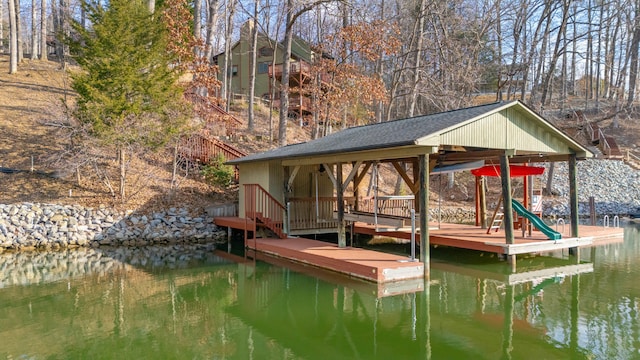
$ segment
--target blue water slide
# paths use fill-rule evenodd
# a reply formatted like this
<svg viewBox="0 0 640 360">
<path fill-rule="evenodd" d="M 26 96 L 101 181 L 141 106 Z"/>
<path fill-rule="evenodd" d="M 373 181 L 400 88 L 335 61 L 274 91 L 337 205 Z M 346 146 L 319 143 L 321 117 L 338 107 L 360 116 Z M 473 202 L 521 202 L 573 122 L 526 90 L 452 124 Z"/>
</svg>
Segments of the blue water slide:
<svg viewBox="0 0 640 360">
<path fill-rule="evenodd" d="M 558 240 L 562 238 L 562 235 L 552 229 L 540 218 L 535 214 L 527 210 L 521 203 L 514 199 L 512 199 L 512 205 L 517 214 L 524 217 L 530 221 L 538 229 L 542 232 L 551 240 Z"/>
</svg>

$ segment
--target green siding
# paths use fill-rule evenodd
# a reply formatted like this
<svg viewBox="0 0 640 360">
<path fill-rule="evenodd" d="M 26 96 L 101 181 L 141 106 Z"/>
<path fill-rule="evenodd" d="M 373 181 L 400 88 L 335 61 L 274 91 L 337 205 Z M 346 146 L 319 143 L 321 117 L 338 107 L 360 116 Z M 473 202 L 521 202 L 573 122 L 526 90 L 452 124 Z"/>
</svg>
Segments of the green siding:
<svg viewBox="0 0 640 360">
<path fill-rule="evenodd" d="M 569 154 L 571 150 L 564 139 L 557 135 L 553 129 L 512 107 L 472 121 L 464 125 L 443 133 L 440 138 L 441 144 L 446 145 L 464 146 L 494 149 L 514 149 L 527 152 L 556 153 Z"/>
<path fill-rule="evenodd" d="M 249 95 L 250 82 L 250 70 L 251 43 L 248 30 L 241 32 L 242 36 L 232 49 L 232 65 L 238 66 L 238 74 L 232 78 L 231 88 L 234 93 Z M 271 64 L 275 55 L 277 65 L 282 63 L 283 46 L 279 43 L 276 43 L 263 34 L 259 34 L 257 48 L 277 46 L 272 56 L 257 56 L 257 63 L 266 63 Z M 311 51 L 309 45 L 300 39 L 296 38 L 292 45 L 292 58 L 295 59 L 301 58 L 308 62 L 311 62 Z M 269 94 L 270 84 L 268 72 L 258 73 L 256 68 L 255 96 L 262 97 Z M 224 69 L 224 54 L 218 54 L 218 63 L 220 71 L 218 77 L 220 81 L 224 81 L 223 73 Z"/>
</svg>

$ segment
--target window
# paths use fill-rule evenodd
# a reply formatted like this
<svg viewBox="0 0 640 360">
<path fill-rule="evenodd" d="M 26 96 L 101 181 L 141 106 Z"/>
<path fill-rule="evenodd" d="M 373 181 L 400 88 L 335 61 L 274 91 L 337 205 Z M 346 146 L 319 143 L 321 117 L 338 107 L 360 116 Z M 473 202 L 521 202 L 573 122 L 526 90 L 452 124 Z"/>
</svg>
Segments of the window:
<svg viewBox="0 0 640 360">
<path fill-rule="evenodd" d="M 273 49 L 271 49 L 271 48 L 266 46 L 259 49 L 259 56 L 262 57 L 266 57 L 273 56 Z"/>
<path fill-rule="evenodd" d="M 233 76 L 237 76 L 238 74 L 238 67 L 237 65 L 233 65 L 230 70 L 231 71 L 231 75 Z"/>
<path fill-rule="evenodd" d="M 263 74 L 268 72 L 269 67 L 269 63 L 267 62 L 260 62 L 259 64 L 258 62 L 257 73 L 259 74 Z"/>
</svg>

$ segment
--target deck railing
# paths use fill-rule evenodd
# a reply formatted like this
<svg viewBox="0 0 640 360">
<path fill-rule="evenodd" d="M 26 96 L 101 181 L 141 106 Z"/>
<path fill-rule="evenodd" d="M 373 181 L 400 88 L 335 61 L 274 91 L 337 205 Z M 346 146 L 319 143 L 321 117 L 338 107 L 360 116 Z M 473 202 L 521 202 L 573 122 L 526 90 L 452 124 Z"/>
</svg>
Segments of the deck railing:
<svg viewBox="0 0 640 360">
<path fill-rule="evenodd" d="M 378 214 L 395 216 L 410 217 L 411 209 L 414 209 L 414 196 L 382 196 L 380 197 L 369 197 L 361 199 L 359 209 L 360 211 L 373 213 L 377 212 Z"/>
<path fill-rule="evenodd" d="M 284 221 L 285 207 L 279 202 L 263 188 L 257 184 L 244 184 L 245 204 L 245 218 L 252 221 L 253 225 L 253 236 L 256 237 L 257 226 L 260 224 L 271 230 L 280 238 L 286 238 L 287 236 L 284 231 Z"/>
<path fill-rule="evenodd" d="M 338 225 L 338 221 L 334 218 L 334 214 L 337 210 L 337 197 L 298 197 L 289 199 L 288 205 L 289 213 L 289 225 L 291 231 L 315 230 L 330 229 L 336 229 Z M 349 208 L 355 206 L 355 198 L 351 197 L 344 197 L 345 208 Z"/>
</svg>

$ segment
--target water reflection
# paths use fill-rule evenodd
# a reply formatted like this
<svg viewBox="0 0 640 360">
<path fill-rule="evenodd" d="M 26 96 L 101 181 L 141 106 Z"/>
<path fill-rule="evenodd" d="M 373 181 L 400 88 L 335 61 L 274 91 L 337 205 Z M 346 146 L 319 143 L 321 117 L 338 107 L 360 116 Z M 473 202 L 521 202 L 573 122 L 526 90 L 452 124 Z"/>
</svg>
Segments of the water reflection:
<svg viewBox="0 0 640 360">
<path fill-rule="evenodd" d="M 512 273 L 508 264 L 478 253 L 433 249 L 432 281 L 399 283 L 386 288 L 332 274 L 312 271 L 308 267 L 249 261 L 209 247 L 185 247 L 71 251 L 60 253 L 0 254 L 0 331 L 3 336 L 0 358 L 166 358 L 279 359 L 376 358 L 469 359 L 592 358 L 639 358 L 639 308 L 638 261 L 640 257 L 640 235 L 637 227 L 627 228 L 624 242 L 582 250 L 580 257 L 546 256 L 518 259 L 518 272 Z"/>
</svg>

